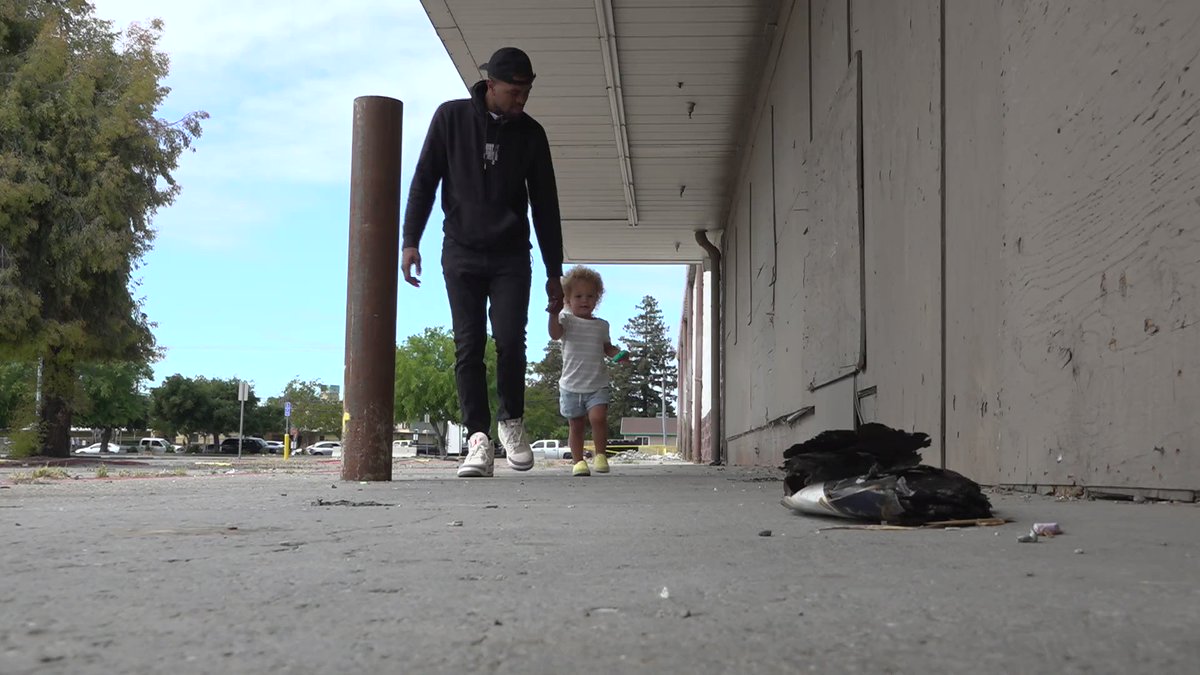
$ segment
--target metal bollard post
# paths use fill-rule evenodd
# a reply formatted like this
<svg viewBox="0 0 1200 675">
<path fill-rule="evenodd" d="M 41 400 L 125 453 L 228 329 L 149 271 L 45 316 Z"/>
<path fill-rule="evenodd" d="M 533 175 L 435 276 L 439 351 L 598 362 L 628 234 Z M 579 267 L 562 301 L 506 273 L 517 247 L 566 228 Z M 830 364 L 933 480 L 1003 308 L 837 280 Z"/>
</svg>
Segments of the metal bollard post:
<svg viewBox="0 0 1200 675">
<path fill-rule="evenodd" d="M 394 424 L 395 331 L 397 308 L 397 283 L 399 268 L 399 219 L 403 104 L 394 98 L 365 95 L 354 100 L 345 353 L 342 480 L 390 482 L 392 464 L 390 447 Z"/>
</svg>

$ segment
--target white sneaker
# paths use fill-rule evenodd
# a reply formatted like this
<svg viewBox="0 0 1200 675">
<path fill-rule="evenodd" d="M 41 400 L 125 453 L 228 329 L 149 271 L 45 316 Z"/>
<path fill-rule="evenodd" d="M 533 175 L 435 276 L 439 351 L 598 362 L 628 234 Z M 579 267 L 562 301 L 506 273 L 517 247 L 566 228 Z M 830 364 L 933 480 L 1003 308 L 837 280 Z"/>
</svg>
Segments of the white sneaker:
<svg viewBox="0 0 1200 675">
<path fill-rule="evenodd" d="M 492 477 L 494 470 L 494 455 L 492 442 L 487 435 L 481 432 L 477 432 L 470 437 L 468 444 L 468 453 L 466 459 L 458 468 L 457 473 L 458 477 Z"/>
<path fill-rule="evenodd" d="M 534 457 L 523 422 L 522 417 L 498 422 L 498 429 L 501 442 L 505 450 L 506 458 L 511 469 L 518 471 L 528 471 L 534 466 Z"/>
</svg>

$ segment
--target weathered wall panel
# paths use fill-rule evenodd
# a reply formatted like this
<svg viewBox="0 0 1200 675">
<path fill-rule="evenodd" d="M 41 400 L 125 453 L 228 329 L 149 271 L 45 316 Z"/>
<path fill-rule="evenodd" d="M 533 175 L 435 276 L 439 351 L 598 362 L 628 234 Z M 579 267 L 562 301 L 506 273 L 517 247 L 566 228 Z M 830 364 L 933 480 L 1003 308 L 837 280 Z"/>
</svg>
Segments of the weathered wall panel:
<svg viewBox="0 0 1200 675">
<path fill-rule="evenodd" d="M 775 208 L 778 230 L 783 231 L 790 212 L 803 197 L 800 193 L 805 189 L 804 172 L 805 153 L 809 140 L 808 0 L 797 0 L 792 8 L 769 95 L 770 115 L 774 131 Z"/>
<path fill-rule="evenodd" d="M 804 367 L 802 344 L 803 327 L 802 264 L 806 251 L 803 232 L 809 227 L 808 198 L 805 159 L 809 142 L 809 101 L 808 32 L 809 0 L 797 0 L 792 8 L 777 66 L 770 99 L 774 123 L 776 219 L 776 278 L 773 290 L 774 300 L 774 406 L 769 418 L 790 414 L 812 403 L 802 375 Z"/>
<path fill-rule="evenodd" d="M 724 237 L 725 241 L 723 263 L 725 267 L 726 301 L 724 319 L 726 338 L 724 408 L 726 436 L 741 433 L 748 428 L 751 409 L 749 391 L 752 372 L 753 340 L 748 323 L 749 286 L 750 282 L 748 247 L 749 211 L 747 204 L 748 189 L 737 190 L 737 196 Z"/>
<path fill-rule="evenodd" d="M 1029 2 L 1002 5 L 1003 174 L 1002 185 L 1005 334 L 1000 400 L 1002 413 L 999 481 L 1174 488 L 1193 488 L 1200 484 L 1200 328 L 1196 325 L 1200 307 L 1200 145 L 1195 134 L 1200 121 L 1200 44 L 1200 3 L 1142 2 L 1132 12 L 1130 3 L 1112 0 L 1083 3 Z"/>
<path fill-rule="evenodd" d="M 855 389 L 878 388 L 863 404 L 865 418 L 939 435 L 944 412 L 947 464 L 983 482 L 1086 485 L 1185 491 L 1200 488 L 1200 331 L 1200 143 L 1193 131 L 1200 122 L 1200 3 L 1100 0 L 906 2 L 817 0 L 795 3 L 780 59 L 813 56 L 803 108 L 828 109 L 852 46 L 863 58 L 864 258 L 867 361 L 864 373 L 812 393 L 797 387 L 808 353 L 803 353 L 805 228 L 812 225 L 811 205 L 819 201 L 806 175 L 814 156 L 803 135 L 810 118 L 795 115 L 794 67 L 780 63 L 768 97 L 774 113 L 774 251 L 768 255 L 760 245 L 770 229 L 749 211 L 760 206 L 765 160 L 758 149 L 736 187 L 739 194 L 726 231 L 727 373 L 725 396 L 731 462 L 776 465 L 784 448 L 825 428 L 850 425 Z M 760 313 L 752 314 L 750 284 L 764 255 L 776 258 L 772 324 L 759 286 L 752 291 Z M 809 405 L 814 412 L 789 423 L 774 417 Z M 768 354 L 773 364 L 754 381 L 750 366 Z M 935 445 L 924 457 L 936 465 L 942 450 Z M 941 35 L 946 37 L 943 88 Z M 828 133 L 817 118 L 814 133 Z"/>
<path fill-rule="evenodd" d="M 845 76 L 845 69 L 850 60 L 849 0 L 811 0 L 811 67 L 812 117 L 814 137 L 822 131 L 818 127 L 824 116 L 823 112 L 832 104 L 837 90 Z"/>
<path fill-rule="evenodd" d="M 861 188 L 860 181 L 860 60 L 857 53 L 847 67 L 830 107 L 822 113 L 822 134 L 811 143 L 811 168 L 809 180 L 813 218 L 805 236 L 807 246 L 803 266 L 805 383 L 813 389 L 858 372 L 862 364 Z"/>
<path fill-rule="evenodd" d="M 751 195 L 750 233 L 754 252 L 751 283 L 753 291 L 753 305 L 749 325 L 752 342 L 753 359 L 751 365 L 753 372 L 749 394 L 754 415 L 750 422 L 756 425 L 765 423 L 775 413 L 772 409 L 778 406 L 775 388 L 776 363 L 774 358 L 775 340 L 774 313 L 777 248 L 777 234 L 775 222 L 774 155 L 772 121 L 768 107 L 757 131 L 750 174 L 752 190 Z"/>
<path fill-rule="evenodd" d="M 1002 99 L 1000 82 L 1002 45 L 997 3 L 993 0 L 957 0 L 946 4 L 946 214 L 946 445 L 947 467 L 981 480 L 996 481 L 1005 451 L 1000 442 L 1001 406 L 996 402 L 1001 393 L 1003 308 L 1000 285 L 1004 275 L 1004 229 L 1000 202 L 1003 158 Z"/>
<path fill-rule="evenodd" d="M 851 28 L 853 49 L 863 51 L 864 240 L 867 368 L 859 382 L 876 385 L 879 421 L 897 427 L 929 433 L 936 441 L 924 457 L 938 463 L 941 422 L 941 198 L 940 1 L 914 0 L 906 2 L 853 2 Z"/>
<path fill-rule="evenodd" d="M 778 466 L 783 463 L 783 451 L 795 443 L 805 441 L 828 429 L 848 429 L 854 427 L 854 412 L 853 403 L 854 389 L 853 378 L 847 378 L 810 393 L 813 409 L 811 413 L 790 423 L 778 420 L 767 426 L 759 428 L 756 432 L 735 438 L 728 443 L 731 463 L 743 465 Z"/>
</svg>

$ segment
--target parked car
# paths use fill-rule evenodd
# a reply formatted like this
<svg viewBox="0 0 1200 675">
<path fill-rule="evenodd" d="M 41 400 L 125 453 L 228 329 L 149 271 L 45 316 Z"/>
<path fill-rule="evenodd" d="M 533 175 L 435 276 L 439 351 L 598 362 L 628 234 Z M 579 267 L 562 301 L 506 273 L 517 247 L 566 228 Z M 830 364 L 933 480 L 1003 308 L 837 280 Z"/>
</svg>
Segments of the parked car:
<svg viewBox="0 0 1200 675">
<path fill-rule="evenodd" d="M 304 449 L 305 454 L 316 455 L 329 455 L 335 457 L 341 456 L 342 452 L 342 445 L 340 441 L 321 441 L 311 445 Z"/>
<path fill-rule="evenodd" d="M 105 449 L 101 450 L 102 443 L 97 443 L 81 448 L 75 450 L 74 454 L 80 455 L 97 454 L 120 454 L 125 453 L 125 448 L 117 444 L 110 441 Z"/>
<path fill-rule="evenodd" d="M 139 440 L 137 448 L 141 452 L 153 452 L 158 453 L 171 452 L 175 452 L 177 446 L 163 438 L 147 437 Z"/>
<path fill-rule="evenodd" d="M 418 453 L 417 445 L 410 440 L 403 439 L 393 441 L 392 446 L 392 457 L 396 458 L 411 457 L 416 457 Z"/>
<path fill-rule="evenodd" d="M 243 454 L 253 454 L 262 453 L 267 451 L 267 444 L 265 440 L 257 437 L 245 437 L 241 439 L 241 450 Z M 225 454 L 237 454 L 239 446 L 239 438 L 226 438 L 220 443 L 219 452 Z"/>
<path fill-rule="evenodd" d="M 283 441 L 270 440 L 265 442 L 266 444 L 266 452 L 273 454 L 282 454 L 284 450 L 284 446 Z"/>
<path fill-rule="evenodd" d="M 535 460 L 542 459 L 571 459 L 571 452 L 567 444 L 558 440 L 550 439 L 542 439 L 531 444 Z"/>
</svg>

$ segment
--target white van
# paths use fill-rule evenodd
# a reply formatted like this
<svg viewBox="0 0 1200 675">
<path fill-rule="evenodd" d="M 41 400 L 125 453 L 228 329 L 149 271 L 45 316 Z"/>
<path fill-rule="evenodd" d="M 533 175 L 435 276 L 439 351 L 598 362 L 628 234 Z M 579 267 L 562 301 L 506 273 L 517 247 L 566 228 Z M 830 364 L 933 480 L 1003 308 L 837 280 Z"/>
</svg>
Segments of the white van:
<svg viewBox="0 0 1200 675">
<path fill-rule="evenodd" d="M 174 452 L 177 447 L 165 439 L 152 437 L 147 437 L 139 440 L 138 445 L 138 451 L 155 453 Z"/>
</svg>

